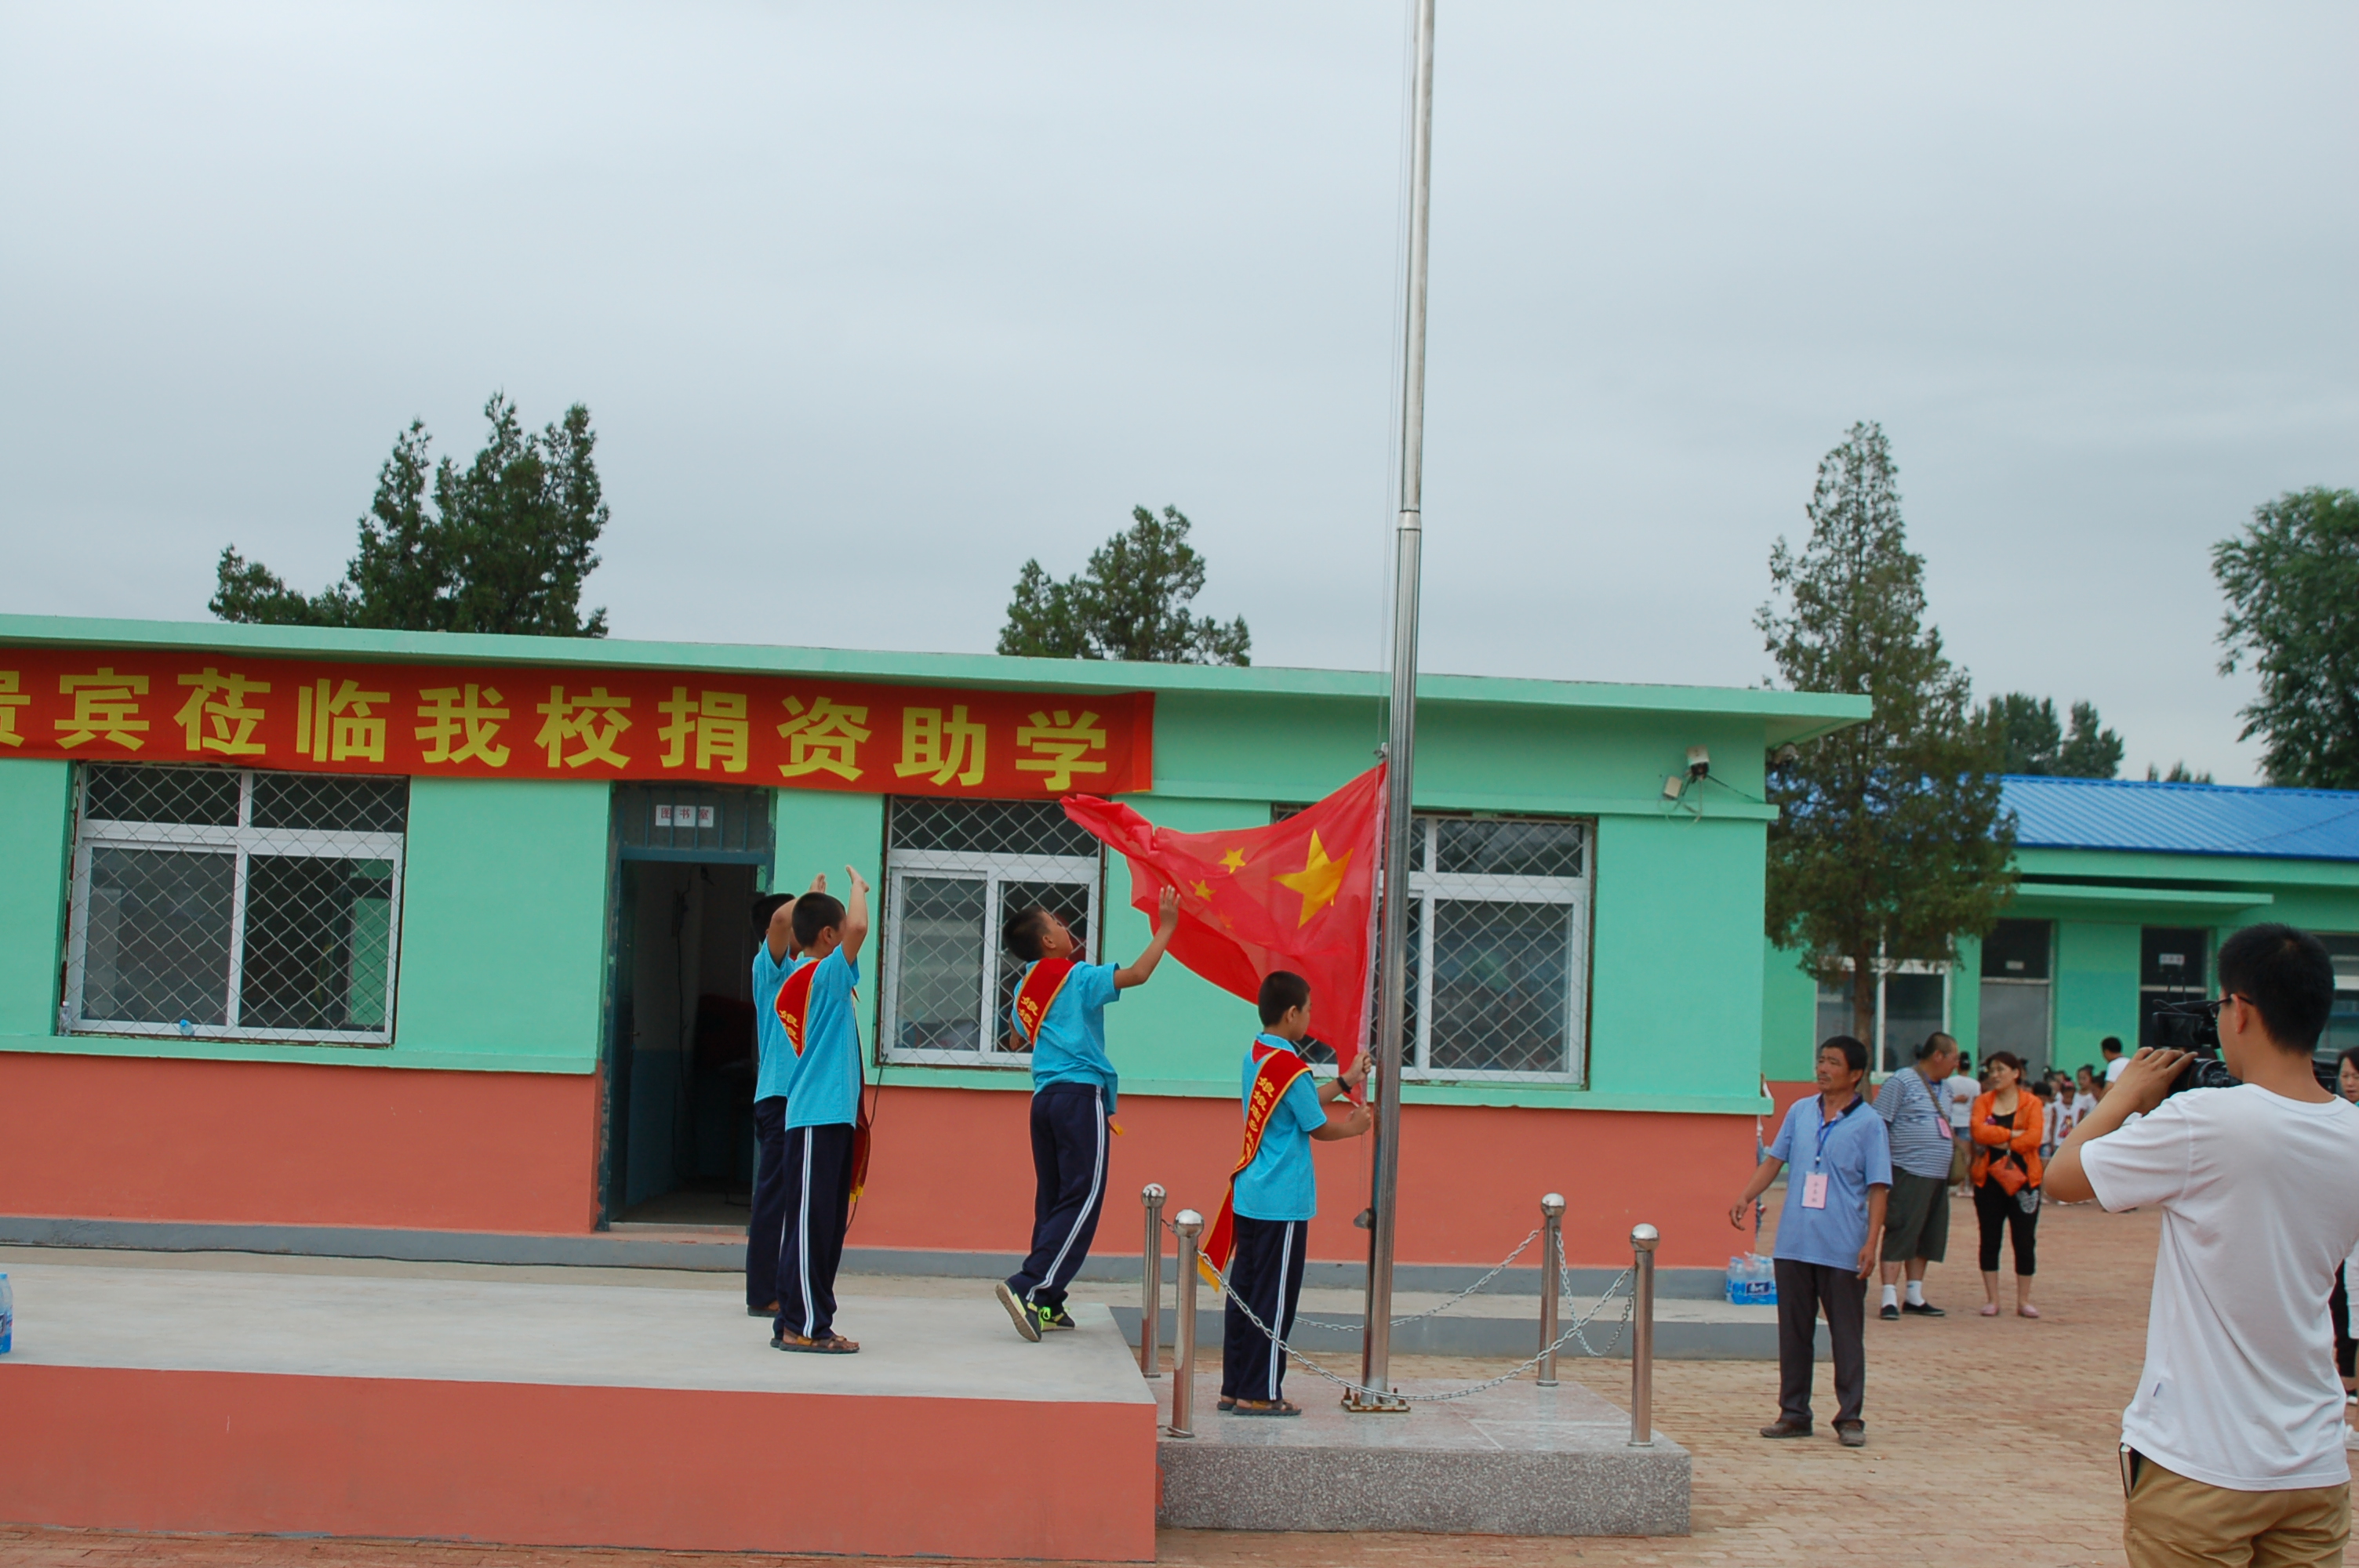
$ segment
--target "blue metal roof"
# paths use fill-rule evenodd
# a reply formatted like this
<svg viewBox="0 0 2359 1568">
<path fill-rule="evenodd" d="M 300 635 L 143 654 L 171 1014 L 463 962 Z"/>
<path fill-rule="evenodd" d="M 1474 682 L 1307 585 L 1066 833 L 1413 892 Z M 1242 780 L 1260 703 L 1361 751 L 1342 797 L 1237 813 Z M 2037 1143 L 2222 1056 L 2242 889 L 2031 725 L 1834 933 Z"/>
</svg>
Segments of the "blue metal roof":
<svg viewBox="0 0 2359 1568">
<path fill-rule="evenodd" d="M 2024 848 L 2108 849 L 2218 856 L 2359 861 L 2359 792 L 2351 792 L 2009 775 L 2003 780 L 2003 805 L 2017 817 L 2017 844 Z"/>
</svg>

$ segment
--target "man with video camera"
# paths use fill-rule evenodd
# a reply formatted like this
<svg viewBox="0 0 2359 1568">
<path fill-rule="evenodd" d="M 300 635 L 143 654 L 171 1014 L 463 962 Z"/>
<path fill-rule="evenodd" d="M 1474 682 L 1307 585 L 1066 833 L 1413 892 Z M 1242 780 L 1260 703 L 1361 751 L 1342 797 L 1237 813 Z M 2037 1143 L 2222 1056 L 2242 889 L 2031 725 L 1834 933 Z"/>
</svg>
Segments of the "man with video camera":
<svg viewBox="0 0 2359 1568">
<path fill-rule="evenodd" d="M 2310 1059 L 2334 1000 L 2332 961 L 2314 935 L 2273 923 L 2235 932 L 2219 951 L 2220 997 L 2157 1018 L 2161 1048 L 2141 1049 L 2047 1170 L 2048 1195 L 2066 1203 L 2093 1197 L 2107 1210 L 2156 1207 L 2162 1216 L 2144 1367 L 2123 1421 L 2124 1543 L 2132 1568 L 2200 1564 L 2341 1565 L 2350 1531 L 2350 1476 L 2327 1305 L 2335 1270 L 2359 1239 L 2359 1110 L 2318 1086 Z"/>
</svg>

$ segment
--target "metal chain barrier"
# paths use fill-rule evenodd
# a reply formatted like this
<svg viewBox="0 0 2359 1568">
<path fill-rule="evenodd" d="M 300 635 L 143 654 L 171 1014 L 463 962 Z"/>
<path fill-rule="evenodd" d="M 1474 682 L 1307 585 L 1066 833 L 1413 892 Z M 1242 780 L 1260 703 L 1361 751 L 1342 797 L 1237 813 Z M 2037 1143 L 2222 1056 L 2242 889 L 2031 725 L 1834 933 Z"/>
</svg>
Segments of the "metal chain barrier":
<svg viewBox="0 0 2359 1568">
<path fill-rule="evenodd" d="M 1438 1305 L 1418 1314 L 1390 1319 L 1391 1325 L 1397 1327 L 1438 1315 L 1480 1292 L 1508 1267 L 1513 1264 L 1543 1231 L 1536 1227 L 1503 1261 L 1475 1281 Z M 1297 1325 L 1353 1333 L 1359 1326 L 1333 1320 L 1297 1315 Z"/>
<path fill-rule="evenodd" d="M 1635 1275 L 1635 1266 L 1624 1269 L 1588 1313 L 1580 1316 L 1551 1344 L 1503 1374 L 1476 1385 L 1436 1394 L 1370 1390 L 1330 1371 L 1275 1333 L 1231 1288 L 1223 1271 L 1204 1259 L 1201 1266 L 1212 1275 L 1216 1287 L 1262 1335 L 1310 1371 L 1349 1394 L 1396 1399 L 1406 1402 L 1437 1404 L 1468 1398 L 1515 1380 L 1570 1343 L 1578 1342 L 1584 1353 L 1600 1358 L 1611 1353 L 1634 1319 L 1636 1303 L 1635 1292 L 1623 1297 L 1625 1307 L 1614 1335 L 1603 1352 L 1590 1346 L 1582 1331 Z M 1180 1289 L 1193 1289 L 1193 1281 L 1182 1279 Z M 1529 1236 L 1516 1250 L 1519 1254 L 1531 1239 Z"/>
</svg>

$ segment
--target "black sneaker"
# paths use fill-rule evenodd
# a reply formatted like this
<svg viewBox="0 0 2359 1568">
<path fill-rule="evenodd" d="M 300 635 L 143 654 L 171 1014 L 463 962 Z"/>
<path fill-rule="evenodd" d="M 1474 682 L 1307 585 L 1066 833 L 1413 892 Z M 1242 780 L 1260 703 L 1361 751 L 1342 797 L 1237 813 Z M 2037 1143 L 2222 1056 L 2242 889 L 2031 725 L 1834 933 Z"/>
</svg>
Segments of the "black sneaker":
<svg viewBox="0 0 2359 1568">
<path fill-rule="evenodd" d="M 1915 1303 L 1903 1302 L 1900 1312 L 1912 1315 L 1939 1318 L 1946 1315 L 1945 1310 L 1927 1303 Z"/>
<path fill-rule="evenodd" d="M 1072 1330 L 1078 1326 L 1061 1305 L 1055 1308 L 1039 1307 L 1039 1326 L 1045 1330 Z"/>
<path fill-rule="evenodd" d="M 996 1286 L 995 1292 L 997 1299 L 1008 1314 L 1017 1333 L 1027 1341 L 1037 1343 L 1041 1339 L 1040 1318 L 1033 1304 L 1018 1297 L 1006 1281 L 1002 1281 Z"/>
<path fill-rule="evenodd" d="M 1879 1318 L 1884 1321 L 1898 1321 L 1900 1316 L 1900 1307 L 1891 1303 L 1886 1303 L 1880 1308 Z"/>
</svg>

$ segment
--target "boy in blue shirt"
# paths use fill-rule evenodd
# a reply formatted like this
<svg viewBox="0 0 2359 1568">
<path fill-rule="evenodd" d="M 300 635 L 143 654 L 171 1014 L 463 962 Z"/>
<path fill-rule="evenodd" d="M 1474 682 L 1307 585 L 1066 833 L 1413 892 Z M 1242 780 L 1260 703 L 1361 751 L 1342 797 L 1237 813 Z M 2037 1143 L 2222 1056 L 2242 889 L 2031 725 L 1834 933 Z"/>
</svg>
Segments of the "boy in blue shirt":
<svg viewBox="0 0 2359 1568">
<path fill-rule="evenodd" d="M 788 1080 L 784 1158 L 786 1215 L 777 1271 L 778 1304 L 772 1346 L 781 1350 L 838 1354 L 856 1353 L 859 1346 L 833 1331 L 833 1286 L 849 1217 L 862 1075 L 853 995 L 858 978 L 856 956 L 868 930 L 867 882 L 848 865 L 849 906 L 821 892 L 797 899 L 791 921 L 800 957 L 780 987 L 775 1009 L 793 1060 Z"/>
<path fill-rule="evenodd" d="M 1029 1112 L 1036 1179 L 1035 1223 L 1030 1253 L 1018 1271 L 995 1288 L 1020 1336 L 1037 1344 L 1044 1330 L 1073 1327 L 1065 1309 L 1066 1290 L 1086 1259 L 1102 1207 L 1106 1175 L 1107 1133 L 1116 1104 L 1118 1077 L 1104 1051 L 1103 1009 L 1152 976 L 1177 926 L 1177 890 L 1166 886 L 1160 897 L 1157 927 L 1145 951 L 1128 967 L 1077 962 L 1080 945 L 1061 919 L 1043 907 L 1025 908 L 1008 920 L 1003 935 L 1007 951 L 1028 964 L 1017 984 L 1011 1010 L 1011 1049 L 1030 1051 L 1035 1090 Z"/>
<path fill-rule="evenodd" d="M 752 909 L 753 928 L 757 940 L 751 966 L 752 998 L 756 1021 L 757 1074 L 754 1115 L 759 1153 L 749 1222 L 746 1270 L 747 1315 L 773 1319 L 778 1312 L 777 1273 L 785 1218 L 784 1171 L 786 1087 L 795 1060 L 776 1010 L 777 996 L 797 952 L 791 926 L 795 895 L 773 893 L 756 898 Z M 810 892 L 825 892 L 824 874 L 814 878 Z"/>
<path fill-rule="evenodd" d="M 1310 988 L 1298 974 L 1277 970 L 1263 979 L 1257 999 L 1262 1028 L 1242 1066 L 1246 1141 L 1231 1188 L 1233 1241 L 1216 1218 L 1214 1245 L 1228 1251 L 1223 1268 L 1230 1292 L 1224 1316 L 1221 1410 L 1242 1415 L 1294 1416 L 1301 1412 L 1281 1392 L 1288 1359 L 1270 1336 L 1282 1339 L 1293 1328 L 1306 1260 L 1308 1222 L 1316 1215 L 1316 1190 L 1310 1142 L 1359 1137 L 1373 1126 L 1371 1110 L 1355 1105 L 1341 1121 L 1329 1121 L 1326 1104 L 1364 1082 L 1369 1060 L 1363 1053 L 1349 1072 L 1320 1084 L 1300 1056 L 1310 1018 Z M 1245 1306 L 1271 1331 L 1267 1336 L 1245 1315 Z"/>
</svg>

